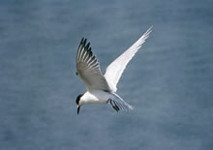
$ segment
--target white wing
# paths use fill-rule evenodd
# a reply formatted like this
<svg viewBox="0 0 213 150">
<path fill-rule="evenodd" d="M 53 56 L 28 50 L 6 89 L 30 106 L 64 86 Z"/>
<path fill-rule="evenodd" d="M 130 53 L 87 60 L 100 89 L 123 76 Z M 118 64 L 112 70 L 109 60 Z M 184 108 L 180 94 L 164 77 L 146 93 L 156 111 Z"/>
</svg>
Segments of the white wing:
<svg viewBox="0 0 213 150">
<path fill-rule="evenodd" d="M 93 54 L 91 50 L 90 43 L 87 43 L 87 39 L 82 38 L 82 39 L 79 45 L 76 58 L 76 66 L 77 70 L 76 74 L 81 78 L 86 86 L 87 90 L 91 92 L 93 90 L 101 90 L 110 91 L 110 89 L 102 73 L 101 72 L 99 63 L 97 59 Z"/>
<path fill-rule="evenodd" d="M 122 54 L 117 58 L 108 66 L 104 75 L 105 79 L 107 80 L 108 84 L 113 92 L 115 92 L 117 91 L 117 87 L 116 87 L 119 80 L 122 74 L 128 63 L 133 57 L 137 51 L 141 48 L 142 45 L 149 36 L 149 35 L 151 32 L 152 27 L 150 27 L 137 41 Z"/>
</svg>

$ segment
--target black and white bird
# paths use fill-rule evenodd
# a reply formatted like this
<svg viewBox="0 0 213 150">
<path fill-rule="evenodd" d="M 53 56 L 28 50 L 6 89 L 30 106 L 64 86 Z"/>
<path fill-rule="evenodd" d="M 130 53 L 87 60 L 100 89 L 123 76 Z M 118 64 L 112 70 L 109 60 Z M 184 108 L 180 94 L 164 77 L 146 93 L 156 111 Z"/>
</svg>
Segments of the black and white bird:
<svg viewBox="0 0 213 150">
<path fill-rule="evenodd" d="M 111 63 L 106 69 L 105 74 L 102 74 L 99 62 L 95 55 L 91 51 L 90 43 L 87 43 L 87 39 L 83 38 L 82 39 L 79 45 L 76 57 L 76 66 L 77 70 L 76 75 L 80 77 L 83 81 L 86 87 L 87 92 L 81 94 L 76 98 L 77 110 L 77 114 L 79 114 L 81 106 L 85 104 L 105 104 L 109 103 L 115 111 L 124 110 L 131 110 L 134 108 L 126 102 L 116 93 L 117 89 L 117 84 L 122 74 L 128 63 L 133 57 L 137 51 L 141 48 L 142 45 L 149 36 L 152 30 L 151 26 L 137 41 L 122 54 Z"/>
</svg>

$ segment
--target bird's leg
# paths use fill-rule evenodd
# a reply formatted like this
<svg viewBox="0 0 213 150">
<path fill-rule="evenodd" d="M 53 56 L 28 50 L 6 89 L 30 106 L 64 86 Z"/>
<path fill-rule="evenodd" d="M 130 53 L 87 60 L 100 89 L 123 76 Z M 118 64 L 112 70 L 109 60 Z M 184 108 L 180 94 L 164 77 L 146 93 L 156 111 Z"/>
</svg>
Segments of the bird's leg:
<svg viewBox="0 0 213 150">
<path fill-rule="evenodd" d="M 119 108 L 112 99 L 107 100 L 109 101 L 113 109 L 115 109 L 118 113 L 119 109 Z"/>
</svg>

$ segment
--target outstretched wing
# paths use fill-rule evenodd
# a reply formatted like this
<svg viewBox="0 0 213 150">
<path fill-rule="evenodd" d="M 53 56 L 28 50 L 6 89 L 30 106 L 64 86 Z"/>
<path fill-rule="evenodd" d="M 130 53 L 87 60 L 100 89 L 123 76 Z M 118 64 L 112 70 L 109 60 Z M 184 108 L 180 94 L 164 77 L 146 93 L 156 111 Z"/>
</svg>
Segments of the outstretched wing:
<svg viewBox="0 0 213 150">
<path fill-rule="evenodd" d="M 110 89 L 102 73 L 101 72 L 99 63 L 97 59 L 93 54 L 91 50 L 90 43 L 87 43 L 87 39 L 82 38 L 82 39 L 79 45 L 76 57 L 76 66 L 77 70 L 76 74 L 82 79 L 88 91 L 97 90 L 101 90 L 110 91 Z"/>
<path fill-rule="evenodd" d="M 122 74 L 128 63 L 133 57 L 137 51 L 141 48 L 142 45 L 149 36 L 152 30 L 152 27 L 150 27 L 137 41 L 122 54 L 117 58 L 108 66 L 104 75 L 112 91 L 115 92 L 117 91 L 117 84 Z"/>
</svg>

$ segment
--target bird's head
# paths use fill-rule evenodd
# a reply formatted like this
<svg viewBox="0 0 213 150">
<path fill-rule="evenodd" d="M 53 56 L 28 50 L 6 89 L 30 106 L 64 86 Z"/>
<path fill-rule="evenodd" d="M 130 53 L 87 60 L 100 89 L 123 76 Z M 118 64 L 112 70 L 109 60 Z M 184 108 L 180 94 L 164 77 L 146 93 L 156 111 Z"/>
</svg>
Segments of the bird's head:
<svg viewBox="0 0 213 150">
<path fill-rule="evenodd" d="M 82 105 L 81 102 L 81 97 L 85 94 L 81 94 L 79 95 L 78 95 L 76 99 L 77 109 L 77 114 L 79 114 L 81 105 Z"/>
</svg>

